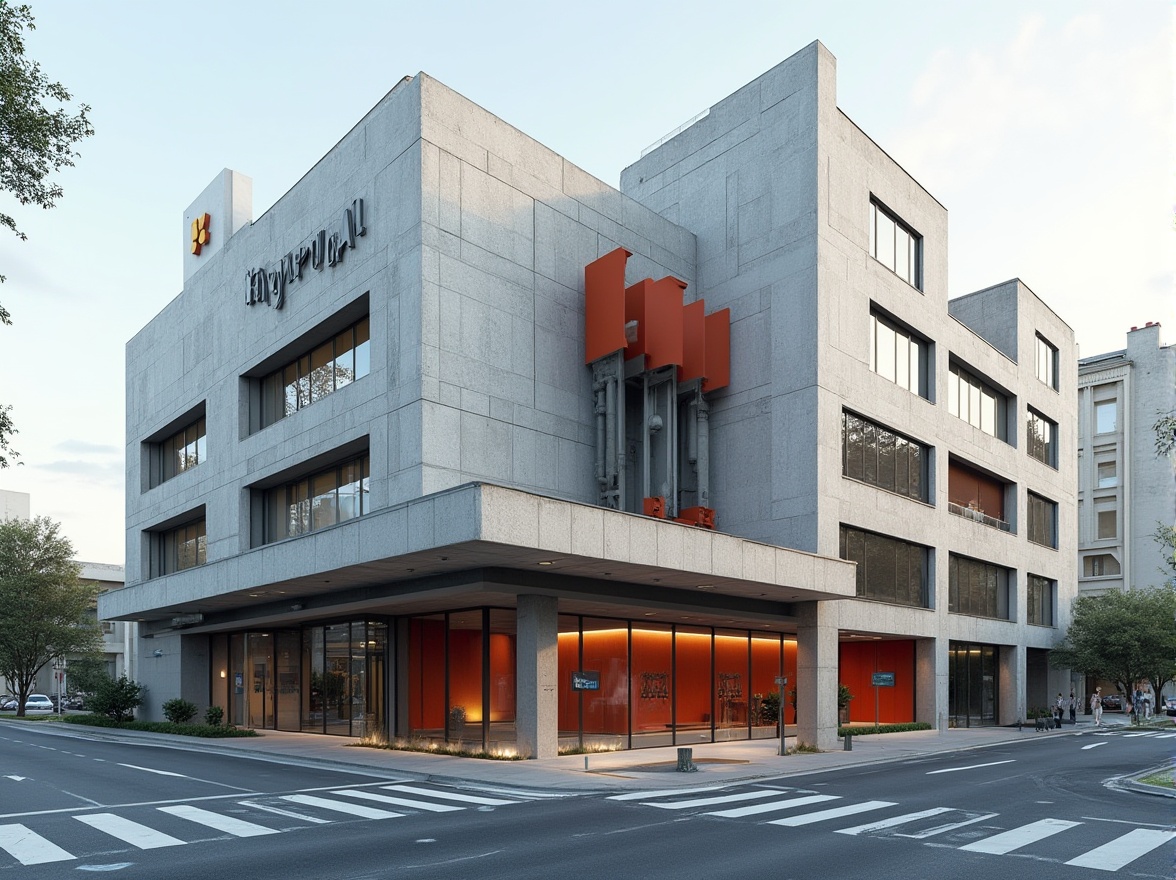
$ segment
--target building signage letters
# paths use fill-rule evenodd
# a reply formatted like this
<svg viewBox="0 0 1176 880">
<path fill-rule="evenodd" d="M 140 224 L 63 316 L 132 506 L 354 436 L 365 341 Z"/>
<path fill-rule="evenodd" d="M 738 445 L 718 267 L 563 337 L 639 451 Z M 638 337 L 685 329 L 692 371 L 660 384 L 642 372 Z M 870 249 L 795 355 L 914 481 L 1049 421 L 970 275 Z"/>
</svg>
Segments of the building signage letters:
<svg viewBox="0 0 1176 880">
<path fill-rule="evenodd" d="M 343 213 L 338 227 L 334 230 L 322 229 L 280 259 L 274 266 L 247 269 L 249 283 L 246 305 L 267 304 L 278 310 L 283 308 L 287 285 L 302 279 L 308 267 L 321 272 L 324 266 L 333 267 L 343 260 L 347 250 L 356 248 L 357 238 L 366 235 L 363 199 L 356 199 Z"/>
<path fill-rule="evenodd" d="M 597 691 L 600 687 L 600 673 L 597 671 L 574 671 L 572 674 L 571 685 L 573 691 Z"/>
</svg>

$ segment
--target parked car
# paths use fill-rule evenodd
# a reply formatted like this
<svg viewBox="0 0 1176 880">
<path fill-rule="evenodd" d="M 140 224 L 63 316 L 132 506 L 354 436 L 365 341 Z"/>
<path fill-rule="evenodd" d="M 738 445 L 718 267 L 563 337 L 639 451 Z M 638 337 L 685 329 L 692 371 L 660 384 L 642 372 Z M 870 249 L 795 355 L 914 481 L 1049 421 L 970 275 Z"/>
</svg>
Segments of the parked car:
<svg viewBox="0 0 1176 880">
<path fill-rule="evenodd" d="M 5 695 L 0 696 L 0 711 L 15 710 L 17 703 L 17 699 L 10 695 L 5 694 Z"/>
<path fill-rule="evenodd" d="M 48 696 L 41 694 L 30 694 L 25 703 L 25 712 L 39 712 L 52 713 L 55 711 L 53 702 Z"/>
<path fill-rule="evenodd" d="M 1170 716 L 1176 717 L 1176 697 L 1169 697 L 1164 700 L 1163 705 L 1164 710 L 1167 715 Z"/>
<path fill-rule="evenodd" d="M 1104 710 L 1122 710 L 1123 706 L 1123 700 L 1121 695 L 1117 694 L 1111 694 L 1102 696 L 1102 706 Z"/>
</svg>

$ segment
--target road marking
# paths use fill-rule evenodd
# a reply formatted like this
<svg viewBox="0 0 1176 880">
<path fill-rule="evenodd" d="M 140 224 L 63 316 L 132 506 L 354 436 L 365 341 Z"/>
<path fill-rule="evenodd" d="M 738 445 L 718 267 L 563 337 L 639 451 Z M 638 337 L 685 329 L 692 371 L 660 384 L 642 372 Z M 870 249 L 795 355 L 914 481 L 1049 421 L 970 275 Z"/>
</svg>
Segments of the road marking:
<svg viewBox="0 0 1176 880">
<path fill-rule="evenodd" d="M 72 817 L 79 821 L 142 850 L 180 845 L 184 845 L 184 841 L 111 813 L 99 813 L 89 815 Z"/>
<path fill-rule="evenodd" d="M 463 811 L 464 807 L 442 804 L 431 803 L 405 798 L 395 797 L 362 790 L 336 790 L 332 794 L 354 797 L 399 806 L 434 812 L 442 812 Z"/>
<path fill-rule="evenodd" d="M 1083 823 L 1048 818 L 962 846 L 960 850 L 1001 855 L 1082 824 Z"/>
<path fill-rule="evenodd" d="M 1176 733 L 1167 733 L 1165 734 L 1161 734 L 1156 736 L 1155 738 L 1162 739 L 1176 738 Z"/>
<path fill-rule="evenodd" d="M 837 830 L 835 833 L 854 835 L 871 833 L 920 819 L 929 817 L 952 811 L 952 808 L 939 807 L 913 813 L 906 814 L 872 823 Z"/>
<path fill-rule="evenodd" d="M 632 792 L 619 795 L 610 796 L 606 799 L 623 801 L 632 800 L 641 800 L 662 797 L 669 797 L 681 794 L 688 794 L 703 793 L 721 790 L 727 786 L 716 785 L 712 786 L 671 790 L 662 790 L 642 792 Z"/>
<path fill-rule="evenodd" d="M 388 790 L 428 796 L 440 799 L 491 806 L 499 806 L 519 803 L 519 801 L 479 796 L 453 792 L 443 792 L 406 785 L 388 785 L 381 788 Z"/>
<path fill-rule="evenodd" d="M 18 824 L 0 825 L 0 848 L 7 852 L 23 865 L 40 864 L 75 859 L 73 855 L 33 832 L 25 826 Z"/>
<path fill-rule="evenodd" d="M 928 771 L 926 775 L 930 775 L 974 769 L 1000 765 L 1010 763 L 1015 763 L 1014 758 L 1009 760 L 993 762 L 983 764 L 960 767 L 949 768 L 932 771 Z"/>
<path fill-rule="evenodd" d="M 308 795 L 291 795 L 280 798 L 283 800 L 370 819 L 384 819 L 401 817 L 405 814 L 368 807 L 362 805 L 346 803 Z"/>
<path fill-rule="evenodd" d="M 26 777 L 15 775 L 8 775 L 3 777 L 14 781 L 25 781 Z"/>
<path fill-rule="evenodd" d="M 684 809 L 751 800 L 755 800 L 778 796 L 780 792 L 773 790 L 753 791 L 709 798 L 702 798 L 671 803 L 649 803 L 644 805 L 673 810 Z"/>
<path fill-rule="evenodd" d="M 1089 745 L 1085 746 L 1080 750 L 1088 750 L 1103 746 L 1107 744 L 1106 742 L 1099 742 Z"/>
<path fill-rule="evenodd" d="M 183 774 L 168 771 L 160 770 L 122 763 L 117 764 L 120 766 L 132 769 L 136 769 L 155 774 L 181 778 L 189 778 Z"/>
<path fill-rule="evenodd" d="M 242 838 L 281 833 L 276 830 L 250 822 L 208 811 L 189 805 L 176 805 L 156 808 L 160 811 Z"/>
<path fill-rule="evenodd" d="M 706 815 L 728 818 L 734 818 L 793 808 L 806 805 L 840 799 L 838 796 L 824 795 L 808 795 L 780 801 L 775 801 L 765 804 L 758 804 L 726 810 L 706 813 Z"/>
<path fill-rule="evenodd" d="M 331 820 L 308 816 L 302 814 L 272 806 L 249 801 L 239 801 L 239 805 L 272 813 L 297 820 L 309 822 L 317 824 L 331 824 Z"/>
<path fill-rule="evenodd" d="M 888 807 L 896 805 L 892 802 L 878 801 L 868 801 L 862 803 L 849 805 L 770 821 L 768 824 L 772 824 L 791 827 L 796 827 Z"/>
<path fill-rule="evenodd" d="M 1067 865 L 1086 867 L 1110 871 L 1115 871 L 1176 837 L 1176 832 L 1145 829 L 1136 829 L 1120 837 L 1065 863 Z"/>
<path fill-rule="evenodd" d="M 913 839 L 923 839 L 951 831 L 982 821 L 996 817 L 998 814 L 993 813 L 989 814 L 982 814 L 969 819 L 957 822 L 931 828 L 924 831 L 909 834 L 899 833 L 895 836 Z"/>
</svg>

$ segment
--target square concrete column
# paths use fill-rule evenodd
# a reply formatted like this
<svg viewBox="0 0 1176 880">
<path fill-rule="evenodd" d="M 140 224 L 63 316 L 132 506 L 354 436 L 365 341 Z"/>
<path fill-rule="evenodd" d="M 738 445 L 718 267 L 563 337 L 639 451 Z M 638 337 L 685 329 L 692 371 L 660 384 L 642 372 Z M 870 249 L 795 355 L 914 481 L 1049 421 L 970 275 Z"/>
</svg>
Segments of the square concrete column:
<svg viewBox="0 0 1176 880">
<path fill-rule="evenodd" d="M 930 724 L 942 733 L 949 727 L 949 671 L 948 640 L 944 638 L 933 639 L 918 639 L 915 643 L 915 696 L 916 714 L 915 721 Z"/>
<path fill-rule="evenodd" d="M 517 745 L 520 755 L 531 758 L 555 757 L 558 753 L 558 625 L 557 602 L 554 597 L 535 595 L 520 595 L 517 599 L 517 688 L 516 719 Z"/>
<path fill-rule="evenodd" d="M 813 745 L 823 750 L 834 750 L 837 746 L 837 716 L 838 670 L 839 666 L 837 612 L 832 602 L 809 602 L 798 605 L 797 662 L 797 728 L 798 743 Z"/>
<path fill-rule="evenodd" d="M 1027 653 L 1024 645 L 1001 645 L 998 650 L 998 702 L 995 708 L 997 724 L 1007 724 L 1026 717 L 1026 675 Z M 1046 705 L 1052 708 L 1052 694 L 1048 694 Z M 1066 690 L 1063 696 L 1069 696 Z"/>
</svg>

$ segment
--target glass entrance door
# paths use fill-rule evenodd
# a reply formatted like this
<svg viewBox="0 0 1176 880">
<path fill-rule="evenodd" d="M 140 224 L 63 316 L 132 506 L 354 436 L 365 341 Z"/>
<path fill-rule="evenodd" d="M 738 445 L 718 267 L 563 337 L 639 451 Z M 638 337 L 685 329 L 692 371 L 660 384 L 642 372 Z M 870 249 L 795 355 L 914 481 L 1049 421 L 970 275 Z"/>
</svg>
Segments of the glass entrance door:
<svg viewBox="0 0 1176 880">
<path fill-rule="evenodd" d="M 996 725 L 997 683 L 997 646 L 955 642 L 949 644 L 949 704 L 951 721 L 959 727 Z"/>
</svg>

